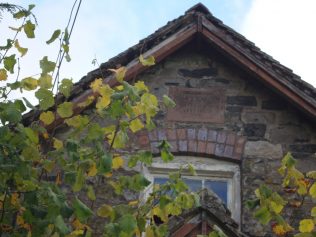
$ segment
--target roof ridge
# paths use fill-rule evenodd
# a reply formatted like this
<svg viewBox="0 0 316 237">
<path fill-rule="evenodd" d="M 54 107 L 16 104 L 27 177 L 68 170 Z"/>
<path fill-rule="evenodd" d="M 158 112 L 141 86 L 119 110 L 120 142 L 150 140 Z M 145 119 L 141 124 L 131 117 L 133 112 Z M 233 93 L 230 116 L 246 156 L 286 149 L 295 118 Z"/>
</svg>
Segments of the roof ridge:
<svg viewBox="0 0 316 237">
<path fill-rule="evenodd" d="M 185 14 L 198 12 L 208 15 L 212 15 L 212 14 L 207 7 L 203 4 L 199 2 L 200 3 L 198 3 L 192 7 L 188 9 L 185 13 Z"/>
</svg>

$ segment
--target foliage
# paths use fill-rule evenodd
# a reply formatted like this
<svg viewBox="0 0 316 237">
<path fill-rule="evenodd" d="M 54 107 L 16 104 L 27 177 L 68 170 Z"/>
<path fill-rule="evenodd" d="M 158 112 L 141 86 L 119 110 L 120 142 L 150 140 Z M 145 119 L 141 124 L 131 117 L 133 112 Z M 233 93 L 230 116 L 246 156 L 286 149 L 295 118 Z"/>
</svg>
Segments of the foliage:
<svg viewBox="0 0 316 237">
<path fill-rule="evenodd" d="M 179 172 L 171 173 L 169 182 L 164 185 L 156 186 L 147 200 L 140 201 L 135 200 L 128 203 L 113 206 L 106 202 L 94 212 L 92 207 L 96 199 L 94 184 L 104 180 L 108 183 L 112 192 L 119 196 L 125 191 L 140 192 L 149 186 L 150 182 L 140 172 L 130 176 L 120 175 L 119 169 L 126 165 L 130 167 L 151 165 L 153 158 L 149 151 L 139 151 L 132 154 L 121 153 L 128 144 L 130 135 L 143 129 L 154 129 L 153 118 L 162 106 L 174 106 L 174 102 L 165 95 L 162 102 L 152 95 L 144 82 L 139 81 L 133 85 L 123 80 L 127 69 L 123 67 L 113 70 L 118 84 L 112 88 L 103 83 L 104 78 L 95 79 L 90 86 L 93 95 L 76 104 L 69 99 L 73 85 L 70 79 L 59 80 L 59 71 L 64 56 L 69 62 L 69 39 L 73 29 L 56 30 L 45 43 L 50 44 L 59 39 L 60 50 L 56 61 L 51 61 L 46 55 L 39 61 L 41 72 L 38 77 L 27 77 L 20 79 L 18 74 L 14 81 L 10 80 L 15 71 L 19 72 L 19 60 L 27 54 L 28 50 L 19 44 L 18 36 L 24 33 L 30 39 L 35 37 L 36 23 L 32 17 L 33 4 L 26 10 L 22 9 L 12 16 L 22 22 L 20 27 L 11 29 L 17 33 L 13 39 L 8 39 L 6 46 L 1 47 L 0 70 L 0 79 L 5 85 L 0 87 L 1 100 L 0 107 L 0 236 L 92 236 L 94 231 L 88 225 L 90 219 L 96 215 L 105 219 L 104 236 L 140 236 L 144 232 L 148 236 L 165 236 L 167 232 L 167 222 L 171 215 L 179 215 L 184 210 L 200 204 L 198 195 L 188 192 Z M 10 92 L 17 91 L 33 91 L 40 105 L 34 106 L 26 99 L 10 99 Z M 163 160 L 167 162 L 173 159 L 168 142 L 164 141 L 159 146 Z M 61 120 L 69 129 L 69 134 L 63 139 L 55 135 L 57 121 Z M 33 121 L 28 125 L 22 117 L 28 108 L 33 109 Z M 140 60 L 144 67 L 155 64 L 153 57 L 144 58 L 141 54 Z M 77 108 L 93 110 L 92 116 L 75 114 Z M 54 87 L 63 97 L 65 101 L 58 103 L 54 95 Z M 107 121 L 106 125 L 101 125 L 100 120 Z"/>
<path fill-rule="evenodd" d="M 285 218 L 285 209 L 289 208 L 293 210 L 300 208 L 309 208 L 305 206 L 306 200 L 312 200 L 316 198 L 316 171 L 311 171 L 305 174 L 301 172 L 295 167 L 296 161 L 290 153 L 287 153 L 282 160 L 281 166 L 278 171 L 283 178 L 282 187 L 283 191 L 281 195 L 275 192 L 265 185 L 262 185 L 255 191 L 256 199 L 247 201 L 247 206 L 251 209 L 255 209 L 254 216 L 264 225 L 271 223 L 273 232 L 278 236 L 312 237 L 316 235 L 316 231 L 315 227 L 316 221 L 316 207 L 313 207 L 299 223 L 298 226 L 294 226 L 291 219 L 290 220 Z"/>
</svg>

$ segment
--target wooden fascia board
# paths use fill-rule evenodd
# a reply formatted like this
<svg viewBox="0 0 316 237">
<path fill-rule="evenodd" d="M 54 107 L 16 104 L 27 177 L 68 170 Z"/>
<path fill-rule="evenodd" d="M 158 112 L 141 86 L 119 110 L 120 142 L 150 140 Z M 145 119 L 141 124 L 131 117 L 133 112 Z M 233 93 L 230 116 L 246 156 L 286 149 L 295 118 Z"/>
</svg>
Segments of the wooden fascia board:
<svg viewBox="0 0 316 237">
<path fill-rule="evenodd" d="M 269 85 L 276 89 L 278 91 L 285 96 L 291 101 L 305 111 L 314 118 L 316 118 L 316 106 L 308 101 L 306 100 L 292 89 L 286 86 L 277 79 L 266 70 L 265 71 L 264 67 L 259 65 L 250 58 L 225 41 L 225 36 L 221 34 L 220 30 L 204 17 L 203 16 L 202 25 L 203 25 L 202 34 L 212 43 L 216 44 L 220 48 L 227 53 L 232 57 L 238 62 L 246 67 L 250 71 L 256 75 Z"/>
<path fill-rule="evenodd" d="M 191 23 L 180 30 L 166 39 L 143 54 L 145 58 L 151 55 L 155 57 L 156 64 L 158 63 L 190 41 L 194 36 L 197 32 L 197 27 L 196 23 Z M 148 67 L 143 66 L 139 61 L 137 57 L 126 66 L 127 70 L 125 76 L 125 80 L 129 81 L 133 79 L 140 73 L 147 69 Z M 95 96 L 95 93 L 89 88 L 71 101 L 74 105 L 73 107 L 74 115 L 81 113 L 85 108 L 79 107 L 78 104 L 83 102 L 91 96 Z M 112 87 L 120 84 L 116 80 L 113 75 L 104 78 L 103 82 L 108 84 Z M 52 129 L 52 126 L 58 126 L 65 120 L 57 115 L 55 123 L 46 127 L 48 130 Z"/>
</svg>

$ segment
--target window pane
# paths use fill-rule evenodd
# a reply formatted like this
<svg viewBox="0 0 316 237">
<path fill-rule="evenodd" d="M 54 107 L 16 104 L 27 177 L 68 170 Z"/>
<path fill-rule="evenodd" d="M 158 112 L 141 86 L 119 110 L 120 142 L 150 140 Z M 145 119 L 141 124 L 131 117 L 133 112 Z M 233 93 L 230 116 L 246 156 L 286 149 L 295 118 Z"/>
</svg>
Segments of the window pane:
<svg viewBox="0 0 316 237">
<path fill-rule="evenodd" d="M 155 177 L 154 180 L 154 184 L 159 184 L 160 185 L 165 184 L 168 180 L 168 178 L 160 177 Z"/>
<path fill-rule="evenodd" d="M 197 192 L 201 190 L 202 188 L 202 181 L 200 180 L 188 179 L 184 178 L 183 180 L 188 186 L 190 191 L 195 192 Z"/>
<path fill-rule="evenodd" d="M 221 198 L 223 202 L 227 205 L 227 182 L 225 181 L 218 181 L 206 180 L 205 183 L 205 188 L 212 190 L 213 192 L 217 194 L 219 198 Z"/>
</svg>

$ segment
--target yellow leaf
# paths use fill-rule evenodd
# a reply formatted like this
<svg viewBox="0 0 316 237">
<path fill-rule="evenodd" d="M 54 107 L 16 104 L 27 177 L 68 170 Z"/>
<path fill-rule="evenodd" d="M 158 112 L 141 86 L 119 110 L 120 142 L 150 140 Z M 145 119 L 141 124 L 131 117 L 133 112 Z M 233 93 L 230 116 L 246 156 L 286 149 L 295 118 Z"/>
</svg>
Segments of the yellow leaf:
<svg viewBox="0 0 316 237">
<path fill-rule="evenodd" d="M 82 108 L 86 107 L 92 103 L 95 99 L 95 97 L 93 96 L 89 96 L 86 100 L 82 102 L 77 104 L 78 106 L 78 107 Z"/>
<path fill-rule="evenodd" d="M 53 147 L 57 150 L 59 150 L 63 148 L 63 142 L 60 140 L 56 138 L 53 138 L 54 142 L 53 143 Z"/>
<path fill-rule="evenodd" d="M 24 221 L 23 216 L 19 215 L 17 215 L 16 222 L 18 226 L 23 226 L 24 225 Z"/>
<path fill-rule="evenodd" d="M 70 237 L 82 235 L 84 234 L 84 230 L 75 230 L 73 231 L 68 235 L 65 237 Z"/>
<path fill-rule="evenodd" d="M 314 183 L 311 187 L 309 191 L 309 195 L 310 194 L 312 198 L 316 198 L 316 183 Z"/>
<path fill-rule="evenodd" d="M 16 38 L 15 43 L 16 44 L 14 44 L 16 48 L 21 55 L 22 58 L 27 52 L 29 50 L 26 48 L 21 47 L 19 44 L 18 40 Z"/>
<path fill-rule="evenodd" d="M 147 226 L 146 229 L 146 235 L 144 236 L 149 237 L 155 237 L 153 229 L 152 230 L 151 226 Z"/>
<path fill-rule="evenodd" d="M 120 86 L 116 86 L 115 89 L 119 91 L 122 91 L 124 89 L 123 85 L 118 85 Z"/>
<path fill-rule="evenodd" d="M 63 102 L 62 104 L 58 105 L 57 112 L 60 116 L 61 118 L 65 118 L 70 117 L 73 115 L 73 103 L 71 102 Z"/>
<path fill-rule="evenodd" d="M 11 204 L 14 206 L 18 206 L 19 204 L 19 194 L 17 193 L 12 193 L 11 198 Z"/>
<path fill-rule="evenodd" d="M 110 96 L 102 96 L 100 97 L 99 97 L 97 102 L 96 104 L 96 108 L 99 110 L 101 110 L 105 108 L 110 104 L 111 100 Z"/>
<path fill-rule="evenodd" d="M 0 69 L 0 81 L 3 81 L 7 80 L 7 71 L 4 69 Z"/>
<path fill-rule="evenodd" d="M 140 63 L 144 66 L 150 66 L 155 65 L 155 58 L 152 56 L 150 56 L 145 59 L 142 54 L 139 56 L 139 59 Z"/>
<path fill-rule="evenodd" d="M 45 112 L 42 112 L 40 116 L 40 120 L 46 125 L 48 125 L 52 123 L 54 121 L 55 117 L 53 112 L 49 111 Z"/>
<path fill-rule="evenodd" d="M 123 158 L 119 156 L 114 158 L 113 157 L 112 164 L 112 169 L 116 170 L 117 169 L 118 169 L 123 166 L 124 162 Z"/>
<path fill-rule="evenodd" d="M 272 227 L 272 231 L 278 236 L 284 236 L 287 232 L 283 226 L 284 225 L 279 225 L 277 224 Z"/>
<path fill-rule="evenodd" d="M 100 87 L 101 87 L 103 83 L 101 78 L 95 80 L 90 84 L 90 88 L 94 91 L 92 92 L 98 92 Z"/>
<path fill-rule="evenodd" d="M 62 182 L 60 172 L 59 172 L 56 177 L 55 184 L 58 185 L 62 184 Z"/>
<path fill-rule="evenodd" d="M 38 85 L 38 80 L 31 77 L 26 77 L 28 78 L 25 78 L 21 80 L 21 84 L 22 88 L 29 91 L 32 90 L 36 89 Z"/>
<path fill-rule="evenodd" d="M 309 233 L 313 231 L 314 227 L 314 223 L 312 219 L 304 219 L 300 221 L 299 230 L 302 233 Z"/>
<path fill-rule="evenodd" d="M 122 82 L 124 79 L 127 69 L 125 67 L 121 67 L 118 69 L 108 69 L 111 71 L 115 73 L 116 79 L 117 81 Z"/>
<path fill-rule="evenodd" d="M 110 205 L 104 204 L 97 210 L 97 215 L 101 217 L 110 217 L 114 215 L 114 213 L 113 209 Z"/>
<path fill-rule="evenodd" d="M 137 119 L 132 120 L 129 126 L 132 132 L 134 133 L 142 129 L 143 127 L 144 129 L 144 126 L 140 119 L 137 118 Z"/>
<path fill-rule="evenodd" d="M 72 226 L 77 230 L 78 229 L 82 229 L 86 226 L 85 225 L 81 223 L 78 219 L 74 219 L 73 223 L 72 221 Z"/>
<path fill-rule="evenodd" d="M 130 201 L 128 204 L 128 205 L 133 206 L 134 206 L 138 205 L 139 201 L 137 200 L 133 200 L 135 201 Z"/>
<path fill-rule="evenodd" d="M 270 204 L 271 209 L 277 214 L 279 214 L 282 210 L 284 206 L 273 201 L 271 201 Z"/>
<path fill-rule="evenodd" d="M 97 170 L 98 171 L 95 163 L 93 163 L 93 164 L 89 169 L 87 175 L 91 177 L 95 176 L 97 174 Z"/>
<path fill-rule="evenodd" d="M 103 85 L 98 89 L 98 93 L 102 96 L 109 97 L 113 94 L 114 90 L 108 85 Z"/>
<path fill-rule="evenodd" d="M 148 88 L 144 83 L 144 81 L 138 81 L 135 83 L 135 87 L 140 91 L 144 91 L 148 92 L 149 91 Z"/>
<path fill-rule="evenodd" d="M 52 80 L 53 80 L 52 76 L 48 74 L 43 74 L 45 75 L 40 75 L 42 76 L 38 79 L 38 83 L 41 88 L 49 89 L 52 88 L 53 84 L 52 86 Z"/>
<path fill-rule="evenodd" d="M 106 177 L 108 178 L 112 177 L 113 174 L 110 172 L 108 173 L 103 174 L 105 178 Z"/>
</svg>

